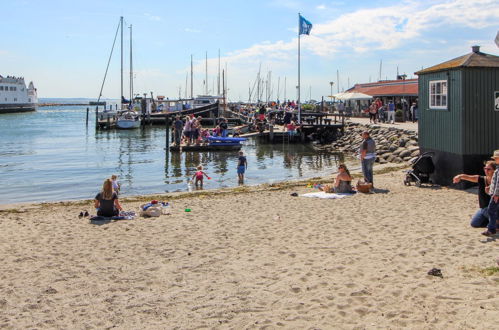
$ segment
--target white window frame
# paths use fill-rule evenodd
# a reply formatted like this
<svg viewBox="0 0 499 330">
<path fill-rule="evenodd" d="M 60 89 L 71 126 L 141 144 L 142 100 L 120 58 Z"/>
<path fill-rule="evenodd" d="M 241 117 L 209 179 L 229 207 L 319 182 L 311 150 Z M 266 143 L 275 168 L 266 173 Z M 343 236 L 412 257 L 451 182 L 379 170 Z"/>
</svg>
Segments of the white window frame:
<svg viewBox="0 0 499 330">
<path fill-rule="evenodd" d="M 428 95 L 429 109 L 435 109 L 444 110 L 448 109 L 448 81 L 446 80 L 432 80 L 434 81 L 429 81 L 429 88 Z M 445 88 L 440 87 L 440 93 L 432 93 L 432 85 L 443 84 L 441 83 L 445 83 Z M 442 96 L 445 96 L 445 105 L 442 105 Z M 440 105 L 436 104 L 437 102 L 437 97 L 440 96 Z M 435 103 L 433 105 L 432 102 L 432 96 L 435 96 L 435 100 L 434 98 Z"/>
</svg>

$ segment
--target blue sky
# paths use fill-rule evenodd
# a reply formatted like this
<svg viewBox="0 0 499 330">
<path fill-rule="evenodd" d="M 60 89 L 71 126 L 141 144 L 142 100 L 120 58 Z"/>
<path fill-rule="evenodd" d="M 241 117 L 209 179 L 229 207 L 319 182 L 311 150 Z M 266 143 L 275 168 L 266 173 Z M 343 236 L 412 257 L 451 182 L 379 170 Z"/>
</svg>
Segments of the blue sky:
<svg viewBox="0 0 499 330">
<path fill-rule="evenodd" d="M 195 63 L 194 94 L 203 93 L 205 51 L 208 51 L 208 89 L 216 91 L 218 52 L 220 48 L 222 66 L 228 69 L 228 93 L 231 100 L 248 100 L 248 87 L 254 83 L 260 64 L 263 78 L 271 71 L 273 96 L 277 96 L 278 82 L 280 99 L 284 96 L 284 80 L 286 76 L 286 98 L 296 98 L 297 70 L 297 13 L 301 12 L 314 26 L 310 36 L 302 36 L 301 84 L 303 101 L 311 97 L 317 99 L 330 94 L 330 81 L 335 81 L 334 92 L 338 88 L 337 73 L 338 69 L 340 90 L 361 82 L 376 81 L 379 77 L 379 62 L 383 60 L 382 79 L 394 79 L 397 71 L 412 76 L 415 71 L 470 52 L 470 45 L 479 44 L 484 52 L 498 55 L 499 51 L 493 41 L 499 28 L 499 4 L 498 0 L 371 1 L 261 0 L 245 1 L 154 1 L 150 0 L 136 1 L 50 1 L 3 1 L 0 27 L 3 32 L 0 45 L 0 74 L 23 76 L 29 81 L 33 80 L 41 97 L 97 97 L 119 17 L 123 14 L 127 25 L 133 24 L 135 91 L 141 93 L 150 92 L 175 98 L 180 92 L 184 95 L 186 75 L 190 70 L 190 57 L 192 53 Z M 103 96 L 112 98 L 119 97 L 119 47 L 113 57 Z M 125 48 L 128 55 L 128 28 L 125 32 Z M 126 81 L 128 85 L 128 57 L 125 58 Z"/>
</svg>

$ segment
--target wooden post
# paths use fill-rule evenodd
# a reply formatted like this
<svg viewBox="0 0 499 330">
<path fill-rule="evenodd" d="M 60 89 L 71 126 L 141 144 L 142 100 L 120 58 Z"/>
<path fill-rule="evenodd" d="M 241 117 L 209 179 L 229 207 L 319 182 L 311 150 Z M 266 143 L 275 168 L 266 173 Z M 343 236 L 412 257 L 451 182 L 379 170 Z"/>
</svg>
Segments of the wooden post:
<svg viewBox="0 0 499 330">
<path fill-rule="evenodd" d="M 110 129 L 111 128 L 110 123 L 110 118 L 108 114 L 107 119 L 107 129 Z"/>
<path fill-rule="evenodd" d="M 166 153 L 170 152 L 169 151 L 169 118 L 167 114 L 165 113 L 165 147 Z"/>
<path fill-rule="evenodd" d="M 87 107 L 86 110 L 86 126 L 88 126 L 89 112 L 89 107 Z"/>
<path fill-rule="evenodd" d="M 274 127 L 271 123 L 271 125 L 269 125 L 269 134 L 270 142 L 272 143 L 274 139 Z"/>
<path fill-rule="evenodd" d="M 95 121 L 96 129 L 100 128 L 99 127 L 98 112 L 98 106 L 96 106 L 95 113 L 96 116 Z"/>
</svg>

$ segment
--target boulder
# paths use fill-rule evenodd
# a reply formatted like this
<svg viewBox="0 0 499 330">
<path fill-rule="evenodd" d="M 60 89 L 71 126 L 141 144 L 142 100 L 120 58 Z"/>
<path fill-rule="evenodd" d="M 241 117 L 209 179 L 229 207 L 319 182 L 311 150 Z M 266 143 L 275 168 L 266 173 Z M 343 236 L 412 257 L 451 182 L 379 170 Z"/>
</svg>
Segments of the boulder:
<svg viewBox="0 0 499 330">
<path fill-rule="evenodd" d="M 420 153 L 419 148 L 418 150 L 414 150 L 410 155 L 412 157 L 416 157 L 420 155 Z"/>
<path fill-rule="evenodd" d="M 410 151 L 406 149 L 399 153 L 399 157 L 404 158 L 410 156 L 411 156 L 411 151 Z"/>
<path fill-rule="evenodd" d="M 397 156 L 401 154 L 400 153 L 406 150 L 407 149 L 401 148 L 397 148 L 397 149 L 393 151 L 393 154 Z"/>
</svg>

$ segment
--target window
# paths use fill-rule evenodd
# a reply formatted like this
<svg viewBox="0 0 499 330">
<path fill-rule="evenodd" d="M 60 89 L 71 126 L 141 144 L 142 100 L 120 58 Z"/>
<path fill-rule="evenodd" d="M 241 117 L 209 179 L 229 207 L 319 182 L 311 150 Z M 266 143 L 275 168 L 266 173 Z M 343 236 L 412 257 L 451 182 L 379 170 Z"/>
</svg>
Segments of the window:
<svg viewBox="0 0 499 330">
<path fill-rule="evenodd" d="M 430 81 L 429 92 L 429 109 L 447 109 L 447 80 L 439 80 L 437 81 Z"/>
<path fill-rule="evenodd" d="M 0 91 L 3 91 L 3 86 L 0 86 Z"/>
<path fill-rule="evenodd" d="M 14 101 L 17 102 L 17 98 L 14 98 Z"/>
</svg>

